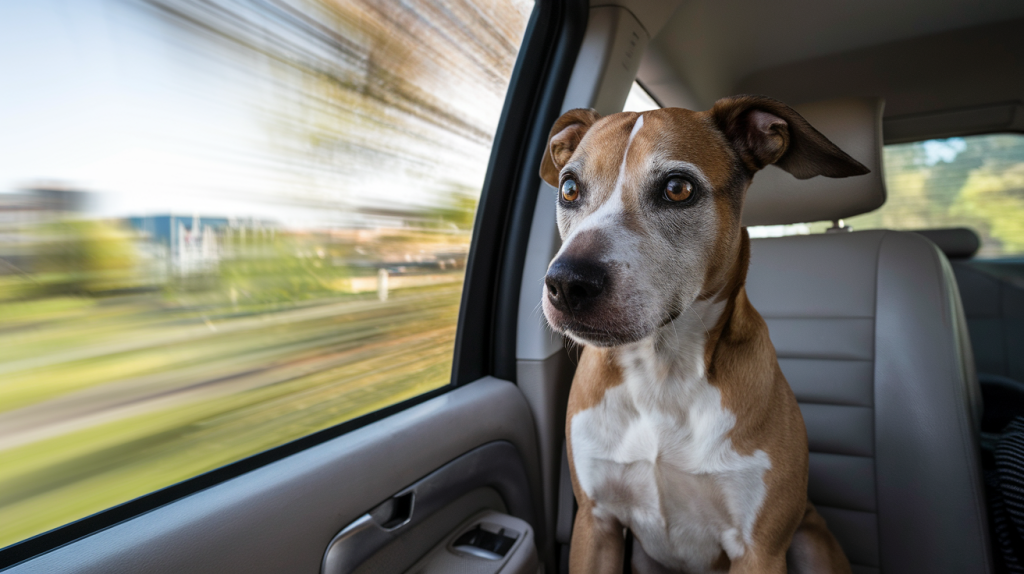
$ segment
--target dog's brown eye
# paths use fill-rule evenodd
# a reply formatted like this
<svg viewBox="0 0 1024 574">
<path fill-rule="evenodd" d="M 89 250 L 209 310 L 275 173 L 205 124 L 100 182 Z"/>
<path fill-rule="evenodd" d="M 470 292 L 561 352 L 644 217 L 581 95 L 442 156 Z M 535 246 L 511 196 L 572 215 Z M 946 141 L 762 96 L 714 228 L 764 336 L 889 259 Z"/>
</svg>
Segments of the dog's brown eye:
<svg viewBox="0 0 1024 574">
<path fill-rule="evenodd" d="M 667 181 L 664 192 L 666 199 L 675 202 L 685 201 L 691 197 L 693 193 L 693 186 L 691 182 L 680 178 L 673 178 Z"/>
<path fill-rule="evenodd" d="M 579 195 L 579 188 L 577 182 L 572 179 L 568 179 L 561 184 L 561 192 L 562 198 L 566 201 L 571 202 L 577 199 Z"/>
</svg>

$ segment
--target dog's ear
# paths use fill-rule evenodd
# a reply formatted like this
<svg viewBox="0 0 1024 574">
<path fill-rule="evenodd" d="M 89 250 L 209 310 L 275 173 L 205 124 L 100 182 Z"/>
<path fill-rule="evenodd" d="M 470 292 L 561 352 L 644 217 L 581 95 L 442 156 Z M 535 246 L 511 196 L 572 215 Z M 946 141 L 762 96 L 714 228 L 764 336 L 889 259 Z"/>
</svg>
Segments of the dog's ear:
<svg viewBox="0 0 1024 574">
<path fill-rule="evenodd" d="M 558 187 L 559 172 L 568 161 L 587 131 L 601 116 L 592 109 L 573 109 L 562 115 L 554 124 L 549 134 L 548 143 L 540 168 L 540 177 L 553 187 Z"/>
<path fill-rule="evenodd" d="M 819 175 L 836 178 L 867 174 L 870 170 L 832 143 L 789 106 L 768 97 L 743 95 L 724 98 L 717 101 L 711 111 L 712 117 L 752 174 L 770 164 L 774 164 L 800 179 L 806 179 Z"/>
</svg>

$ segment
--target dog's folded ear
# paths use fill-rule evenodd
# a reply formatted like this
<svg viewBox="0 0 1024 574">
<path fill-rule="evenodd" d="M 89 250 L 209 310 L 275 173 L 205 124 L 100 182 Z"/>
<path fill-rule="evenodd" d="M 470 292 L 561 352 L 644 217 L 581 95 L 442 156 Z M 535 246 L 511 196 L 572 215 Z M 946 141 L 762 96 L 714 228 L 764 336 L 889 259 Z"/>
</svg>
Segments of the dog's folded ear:
<svg viewBox="0 0 1024 574">
<path fill-rule="evenodd" d="M 554 187 L 558 187 L 559 172 L 568 161 L 587 131 L 601 117 L 594 109 L 573 109 L 562 115 L 554 124 L 549 134 L 548 143 L 540 168 L 540 177 L 546 182 Z"/>
<path fill-rule="evenodd" d="M 819 175 L 836 178 L 867 174 L 870 170 L 840 149 L 814 128 L 792 108 L 776 100 L 762 96 L 741 95 L 721 99 L 717 101 L 711 111 L 712 116 L 751 173 L 755 172 L 773 163 L 799 179 L 806 179 Z"/>
</svg>

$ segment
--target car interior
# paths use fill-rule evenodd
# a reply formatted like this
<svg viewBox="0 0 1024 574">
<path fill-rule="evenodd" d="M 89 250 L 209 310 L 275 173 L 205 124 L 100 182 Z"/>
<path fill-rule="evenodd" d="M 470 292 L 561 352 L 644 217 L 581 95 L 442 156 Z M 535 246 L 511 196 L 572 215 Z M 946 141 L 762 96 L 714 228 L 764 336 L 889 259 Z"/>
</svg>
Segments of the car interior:
<svg viewBox="0 0 1024 574">
<path fill-rule="evenodd" d="M 0 549 L 0 569 L 12 573 L 436 573 L 567 573 L 575 506 L 566 461 L 565 411 L 579 348 L 550 331 L 539 308 L 545 271 L 561 243 L 555 224 L 555 190 L 537 177 L 550 127 L 563 112 L 577 107 L 616 114 L 638 89 L 656 106 L 707 110 L 717 99 L 735 94 L 763 94 L 791 105 L 824 135 L 872 171 L 863 177 L 798 180 L 772 165 L 756 176 L 747 194 L 742 220 L 752 235 L 747 292 L 768 325 L 779 363 L 801 406 L 811 450 L 809 496 L 839 541 L 857 574 L 1008 572 L 988 479 L 1000 434 L 1024 409 L 1024 258 L 978 257 L 984 239 L 968 226 L 859 228 L 856 217 L 881 209 L 887 202 L 886 146 L 1024 131 L 1024 4 L 1014 1 L 716 2 L 709 0 L 538 0 L 531 6 L 489 153 L 465 267 L 449 383 L 32 536 Z M 811 232 L 782 232 L 817 221 Z M 267 2 L 286 13 L 289 2 Z"/>
</svg>

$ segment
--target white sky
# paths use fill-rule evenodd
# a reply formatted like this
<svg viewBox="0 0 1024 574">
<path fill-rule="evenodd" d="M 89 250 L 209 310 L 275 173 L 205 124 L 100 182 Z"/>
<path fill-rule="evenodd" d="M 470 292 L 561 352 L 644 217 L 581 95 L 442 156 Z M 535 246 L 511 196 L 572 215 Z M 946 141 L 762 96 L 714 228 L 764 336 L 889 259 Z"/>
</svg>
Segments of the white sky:
<svg viewBox="0 0 1024 574">
<path fill-rule="evenodd" d="M 381 186 L 386 186 L 386 203 L 397 205 L 432 202 L 423 188 L 423 174 L 389 173 L 386 168 L 361 180 L 358 189 L 338 190 L 331 174 L 309 173 L 274 149 L 266 110 L 274 108 L 273 89 L 257 83 L 274 81 L 238 64 L 201 53 L 168 34 L 168 27 L 139 6 L 124 0 L 34 0 L 27 2 L 0 2 L 0 192 L 7 192 L 40 182 L 57 182 L 94 193 L 93 213 L 102 217 L 162 213 L 271 218 L 294 226 L 321 225 L 340 220 L 340 211 L 309 207 L 310 201 L 322 200 L 331 205 L 379 203 Z M 478 166 L 449 166 L 442 160 L 437 178 L 459 179 L 479 187 L 486 165 L 486 150 L 473 150 Z M 474 112 L 497 116 L 500 110 Z"/>
<path fill-rule="evenodd" d="M 0 158 L 0 189 L 9 190 L 41 180 L 57 181 L 106 195 L 98 208 L 105 213 L 223 211 L 224 200 L 213 197 L 232 190 L 270 191 L 270 179 L 264 168 L 239 169 L 216 155 L 233 150 L 263 146 L 266 137 L 241 105 L 235 108 L 216 106 L 216 100 L 187 93 L 201 82 L 203 91 L 231 91 L 230 79 L 199 68 L 188 69 L 178 53 L 170 54 L 145 17 L 124 3 L 88 0 L 0 3 L 0 73 L 7 84 L 0 109 Z M 207 134 L 207 141 L 196 141 L 198 133 Z M 216 144 L 208 135 L 216 133 Z"/>
</svg>

